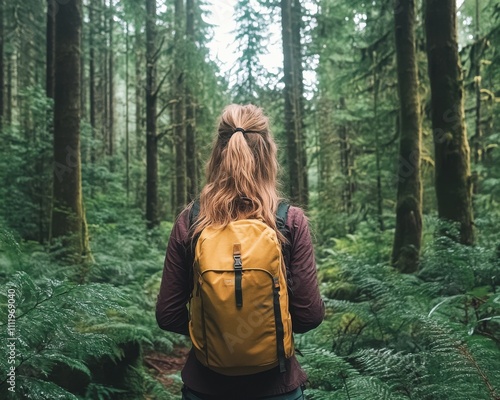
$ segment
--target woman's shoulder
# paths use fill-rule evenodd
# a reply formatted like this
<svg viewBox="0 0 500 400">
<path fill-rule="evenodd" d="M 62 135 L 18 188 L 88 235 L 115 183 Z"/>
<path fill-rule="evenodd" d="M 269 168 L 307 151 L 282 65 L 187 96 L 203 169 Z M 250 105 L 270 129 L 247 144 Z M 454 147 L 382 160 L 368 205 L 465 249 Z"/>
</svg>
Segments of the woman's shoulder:
<svg viewBox="0 0 500 400">
<path fill-rule="evenodd" d="M 308 221 L 308 219 L 305 212 L 301 207 L 293 205 L 290 205 L 288 211 L 287 221 L 287 225 L 291 228 L 296 228 L 300 226 L 307 225 Z"/>
<path fill-rule="evenodd" d="M 171 234 L 174 238 L 180 242 L 186 242 L 188 238 L 189 234 L 192 204 L 189 204 L 178 214 L 174 223 Z"/>
</svg>

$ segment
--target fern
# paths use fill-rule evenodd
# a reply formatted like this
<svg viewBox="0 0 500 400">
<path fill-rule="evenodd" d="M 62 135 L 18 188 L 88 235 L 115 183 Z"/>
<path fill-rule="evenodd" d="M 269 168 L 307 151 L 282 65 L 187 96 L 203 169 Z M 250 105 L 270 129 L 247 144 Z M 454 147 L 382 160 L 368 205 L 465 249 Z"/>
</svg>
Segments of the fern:
<svg viewBox="0 0 500 400">
<path fill-rule="evenodd" d="M 327 308 L 327 319 L 314 331 L 297 337 L 296 344 L 305 355 L 304 365 L 310 377 L 309 397 L 313 399 L 425 399 L 434 400 L 499 399 L 500 376 L 499 319 L 500 314 L 498 296 L 494 292 L 495 286 L 488 283 L 496 264 L 494 255 L 481 247 L 467 247 L 451 242 L 446 237 L 437 237 L 424 248 L 421 273 L 414 275 L 403 275 L 384 263 L 375 262 L 371 255 L 358 251 L 363 245 L 363 237 L 357 237 L 354 242 L 339 241 L 335 247 L 324 252 L 319 269 Z"/>
<path fill-rule="evenodd" d="M 17 272 L 7 284 L 2 285 L 1 301 L 5 307 L 7 302 L 6 294 L 8 289 L 15 289 L 16 309 L 15 331 L 16 337 L 16 381 L 19 385 L 15 393 L 22 398 L 28 398 L 57 384 L 48 381 L 54 366 L 64 366 L 69 369 L 80 373 L 90 379 L 91 373 L 86 363 L 89 358 L 106 356 L 117 357 L 119 353 L 116 343 L 108 334 L 97 332 L 89 327 L 89 320 L 107 320 L 110 309 L 119 310 L 120 308 L 115 299 L 122 297 L 120 291 L 108 285 L 97 284 L 79 285 L 46 278 L 36 283 L 26 272 Z M 7 360 L 3 357 L 0 361 L 0 368 L 3 372 L 8 370 Z M 1 335 L 2 341 L 7 341 L 7 330 L 2 323 Z M 0 321 L 7 321 L 6 307 L 1 308 Z M 6 375 L 2 374 L 0 380 L 2 388 L 6 386 Z M 51 390 L 55 396 L 59 392 Z"/>
</svg>

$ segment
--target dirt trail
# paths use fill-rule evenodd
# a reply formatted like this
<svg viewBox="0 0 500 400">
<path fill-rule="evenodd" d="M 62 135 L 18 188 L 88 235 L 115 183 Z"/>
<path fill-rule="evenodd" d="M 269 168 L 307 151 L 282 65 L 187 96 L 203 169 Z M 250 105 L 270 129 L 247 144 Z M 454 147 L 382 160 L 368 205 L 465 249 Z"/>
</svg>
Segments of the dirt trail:
<svg viewBox="0 0 500 400">
<path fill-rule="evenodd" d="M 175 348 L 171 354 L 167 354 L 156 352 L 147 353 L 144 357 L 144 362 L 147 367 L 156 371 L 153 376 L 165 386 L 170 386 L 174 383 L 172 378 L 170 376 L 182 369 L 185 363 L 189 350 L 188 348 Z"/>
</svg>

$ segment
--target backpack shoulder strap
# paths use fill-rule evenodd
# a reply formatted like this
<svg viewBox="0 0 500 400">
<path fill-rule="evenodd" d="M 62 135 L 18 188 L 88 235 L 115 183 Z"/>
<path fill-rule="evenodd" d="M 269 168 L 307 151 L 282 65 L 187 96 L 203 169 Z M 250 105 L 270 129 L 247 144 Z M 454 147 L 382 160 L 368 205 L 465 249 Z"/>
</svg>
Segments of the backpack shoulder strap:
<svg viewBox="0 0 500 400">
<path fill-rule="evenodd" d="M 189 228 L 191 229 L 195 222 L 198 217 L 200 210 L 200 203 L 198 199 L 194 201 L 192 206 L 189 212 Z"/>
<path fill-rule="evenodd" d="M 277 227 L 279 231 L 285 238 L 289 239 L 289 231 L 286 226 L 288 216 L 288 212 L 291 205 L 286 202 L 282 201 L 278 206 L 276 217 L 276 221 Z M 282 246 L 282 252 L 284 257 L 285 265 L 287 268 L 287 273 L 291 254 L 290 243 L 283 243 Z"/>
<path fill-rule="evenodd" d="M 277 210 L 276 217 L 276 221 L 278 230 L 285 236 L 286 236 L 286 224 L 287 220 L 288 212 L 290 206 L 288 203 L 284 202 L 280 202 L 280 203 Z"/>
</svg>

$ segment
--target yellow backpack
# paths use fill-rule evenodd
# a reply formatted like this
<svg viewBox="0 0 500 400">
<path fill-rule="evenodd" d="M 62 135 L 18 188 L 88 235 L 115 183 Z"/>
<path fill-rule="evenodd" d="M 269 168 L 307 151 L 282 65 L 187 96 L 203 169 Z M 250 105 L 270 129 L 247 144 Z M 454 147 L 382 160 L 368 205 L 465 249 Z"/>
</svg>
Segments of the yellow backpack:
<svg viewBox="0 0 500 400">
<path fill-rule="evenodd" d="M 203 230 L 195 242 L 194 253 L 193 278 L 194 286 L 190 301 L 190 315 L 189 330 L 195 353 L 199 361 L 208 368 L 225 375 L 246 375 L 260 372 L 279 366 L 281 372 L 285 372 L 285 359 L 290 358 L 294 353 L 291 318 L 289 313 L 286 269 L 281 245 L 274 230 L 260 220 L 252 219 L 232 221 L 224 229 L 217 229 L 209 226 Z M 286 218 L 289 206 L 281 202 L 277 215 L 277 226 L 284 233 Z M 195 203 L 191 212 L 190 220 L 194 221 L 199 210 L 199 204 Z"/>
</svg>

